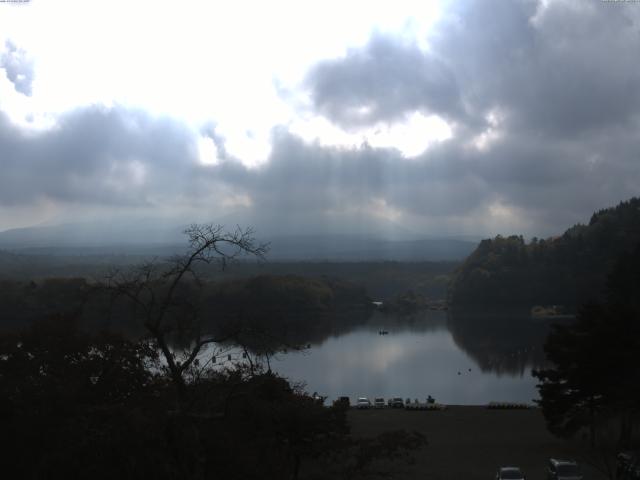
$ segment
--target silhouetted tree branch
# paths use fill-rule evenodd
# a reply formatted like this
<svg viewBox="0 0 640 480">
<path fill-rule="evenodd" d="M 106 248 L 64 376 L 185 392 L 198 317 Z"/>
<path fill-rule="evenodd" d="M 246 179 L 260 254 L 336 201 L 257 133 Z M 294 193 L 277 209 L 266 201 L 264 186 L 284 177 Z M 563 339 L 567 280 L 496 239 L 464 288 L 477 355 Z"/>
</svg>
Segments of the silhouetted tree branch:
<svg viewBox="0 0 640 480">
<path fill-rule="evenodd" d="M 257 243 L 252 229 L 237 228 L 231 232 L 226 231 L 222 225 L 204 224 L 194 224 L 184 231 L 188 238 L 189 248 L 185 254 L 173 257 L 163 269 L 156 261 L 146 262 L 130 272 L 114 272 L 107 277 L 107 287 L 112 293 L 114 298 L 125 298 L 131 303 L 134 315 L 151 335 L 166 362 L 167 368 L 180 395 L 184 395 L 186 386 L 185 373 L 191 366 L 205 346 L 209 344 L 226 342 L 238 336 L 238 332 L 229 332 L 221 336 L 206 336 L 202 334 L 199 304 L 189 300 L 188 295 L 179 295 L 180 288 L 191 278 L 198 286 L 201 282 L 195 269 L 198 264 L 210 264 L 217 261 L 223 269 L 232 261 L 241 256 L 252 256 L 262 260 L 268 249 L 268 244 Z M 186 332 L 190 342 L 183 357 L 178 359 L 169 344 L 169 335 Z"/>
</svg>

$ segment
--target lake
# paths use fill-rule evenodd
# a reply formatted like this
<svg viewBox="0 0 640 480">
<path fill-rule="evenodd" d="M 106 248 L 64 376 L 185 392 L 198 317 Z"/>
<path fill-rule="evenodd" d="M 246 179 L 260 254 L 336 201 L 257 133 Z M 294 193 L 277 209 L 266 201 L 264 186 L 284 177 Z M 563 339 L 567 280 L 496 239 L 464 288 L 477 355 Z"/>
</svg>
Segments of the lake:
<svg viewBox="0 0 640 480">
<path fill-rule="evenodd" d="M 549 328 L 549 322 L 533 320 L 527 317 L 517 318 L 508 315 L 496 318 L 491 316 L 457 315 L 441 311 L 428 311 L 408 318 L 374 313 L 369 321 L 346 332 L 340 332 L 314 344 L 307 351 L 282 354 L 271 360 L 272 369 L 293 382 L 306 382 L 306 391 L 328 396 L 330 401 L 340 396 L 349 396 L 353 403 L 358 396 L 391 398 L 397 397 L 417 399 L 423 403 L 429 394 L 441 403 L 465 405 L 484 404 L 491 401 L 531 403 L 538 395 L 535 387 L 537 380 L 531 376 L 531 368 L 543 366 L 544 360 L 542 346 Z M 388 330 L 388 335 L 380 335 L 379 330 Z"/>
</svg>

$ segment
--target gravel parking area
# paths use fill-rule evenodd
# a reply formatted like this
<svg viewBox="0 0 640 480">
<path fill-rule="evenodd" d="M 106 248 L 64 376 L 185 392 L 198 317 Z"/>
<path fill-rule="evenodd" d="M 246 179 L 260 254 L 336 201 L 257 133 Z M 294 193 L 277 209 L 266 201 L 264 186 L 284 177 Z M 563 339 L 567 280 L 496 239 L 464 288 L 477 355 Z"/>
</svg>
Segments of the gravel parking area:
<svg viewBox="0 0 640 480">
<path fill-rule="evenodd" d="M 543 417 L 539 409 L 517 410 L 492 410 L 479 406 L 453 406 L 441 411 L 407 411 L 402 409 L 364 410 L 353 410 L 348 412 L 353 434 L 367 436 L 398 429 L 415 430 L 426 436 L 430 444 L 414 454 L 415 461 L 413 465 L 402 464 L 394 465 L 394 473 L 387 478 L 444 480 L 459 479 L 493 479 L 499 466 L 519 466 L 529 480 L 546 480 L 546 465 L 549 458 L 575 459 L 581 463 L 585 480 L 598 480 L 605 477 L 584 463 L 575 443 L 556 438 L 547 431 Z"/>
</svg>

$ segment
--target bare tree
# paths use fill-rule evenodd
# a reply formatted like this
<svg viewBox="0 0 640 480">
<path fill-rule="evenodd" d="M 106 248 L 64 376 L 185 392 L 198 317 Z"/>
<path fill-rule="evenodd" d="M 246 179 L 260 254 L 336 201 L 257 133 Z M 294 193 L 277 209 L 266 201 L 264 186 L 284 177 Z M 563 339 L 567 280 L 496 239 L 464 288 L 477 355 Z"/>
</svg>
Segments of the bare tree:
<svg viewBox="0 0 640 480">
<path fill-rule="evenodd" d="M 253 230 L 238 227 L 232 232 L 226 231 L 223 226 L 210 224 L 194 224 L 184 231 L 188 238 L 189 249 L 185 254 L 171 258 L 169 262 L 162 265 L 155 261 L 147 262 L 128 272 L 117 271 L 107 276 L 107 287 L 112 293 L 114 299 L 123 297 L 129 300 L 133 308 L 134 317 L 140 321 L 164 357 L 169 374 L 181 397 L 186 393 L 186 383 L 185 376 L 206 345 L 224 342 L 233 339 L 234 334 L 229 332 L 221 336 L 202 333 L 199 305 L 183 295 L 179 295 L 179 291 L 189 279 L 199 286 L 201 282 L 197 272 L 197 265 L 218 263 L 223 270 L 232 261 L 241 256 L 252 256 L 262 260 L 268 249 L 268 244 L 256 243 Z M 187 346 L 179 353 L 170 347 L 169 340 L 170 336 L 187 332 L 189 339 Z"/>
</svg>

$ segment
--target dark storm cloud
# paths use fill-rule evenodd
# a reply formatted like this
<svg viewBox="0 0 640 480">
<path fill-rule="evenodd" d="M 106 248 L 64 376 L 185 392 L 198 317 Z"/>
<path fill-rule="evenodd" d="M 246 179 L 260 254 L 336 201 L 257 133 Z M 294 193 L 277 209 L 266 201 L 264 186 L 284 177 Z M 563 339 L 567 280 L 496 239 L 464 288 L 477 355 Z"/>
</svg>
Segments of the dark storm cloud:
<svg viewBox="0 0 640 480">
<path fill-rule="evenodd" d="M 259 217 L 269 217 L 276 228 L 286 223 L 286 217 L 306 217 L 322 223 L 330 212 L 356 210 L 365 218 L 378 207 L 376 201 L 383 200 L 386 206 L 404 214 L 421 218 L 435 225 L 445 225 L 454 219 L 460 229 L 467 225 L 477 233 L 488 234 L 482 226 L 490 221 L 489 214 L 495 205 L 507 206 L 517 215 L 518 227 L 509 226 L 510 219 L 505 220 L 500 233 L 523 233 L 537 236 L 556 234 L 578 221 L 587 221 L 593 211 L 638 193 L 640 174 L 640 147 L 629 130 L 595 136 L 582 142 L 540 142 L 535 136 L 530 138 L 513 135 L 484 150 L 472 148 L 455 141 L 444 142 L 416 159 L 404 159 L 398 150 L 366 148 L 350 149 L 309 144 L 282 130 L 274 138 L 274 147 L 269 163 L 258 169 L 248 169 L 232 159 L 203 169 L 203 179 L 214 180 L 245 194 L 253 200 L 253 212 Z"/>
<path fill-rule="evenodd" d="M 266 220 L 274 231 L 289 233 L 305 222 L 320 232 L 331 217 L 337 230 L 353 225 L 353 219 L 387 211 L 415 223 L 410 225 L 419 235 L 423 224 L 435 228 L 426 233 L 438 234 L 438 226 L 484 234 L 555 235 L 576 222 L 588 220 L 592 212 L 640 193 L 640 69 L 635 58 L 640 50 L 640 9 L 634 4 L 554 1 L 544 8 L 536 1 L 457 1 L 429 38 L 429 53 L 388 36 L 375 35 L 365 48 L 351 51 L 343 58 L 318 64 L 307 77 L 317 111 L 346 129 L 399 120 L 411 112 L 436 113 L 453 124 L 453 138 L 432 145 L 424 154 L 408 160 L 396 149 L 329 147 L 303 141 L 281 126 L 273 131 L 273 150 L 266 164 L 250 169 L 229 154 L 213 123 L 198 132 L 213 139 L 221 162 L 204 167 L 196 159 L 196 136 L 179 123 L 124 109 L 84 108 L 60 117 L 56 128 L 42 133 L 25 133 L 0 116 L 0 205 L 27 203 L 38 198 L 110 205 L 158 205 L 189 204 L 215 197 L 204 212 L 215 218 L 224 213 L 226 199 L 232 212 Z"/>
<path fill-rule="evenodd" d="M 16 91 L 25 95 L 30 96 L 32 92 L 32 83 L 34 76 L 34 68 L 33 61 L 29 59 L 25 51 L 19 48 L 10 41 L 6 41 L 5 48 L 0 57 L 0 68 L 4 68 L 8 79 L 12 82 Z"/>
<path fill-rule="evenodd" d="M 26 132 L 12 124 L 6 116 L 0 114 L 0 149 L 2 153 L 0 183 L 0 204 L 7 206 L 33 202 L 40 198 L 68 202 L 114 205 L 142 205 L 151 203 L 154 199 L 177 193 L 188 187 L 194 166 L 195 154 L 192 134 L 182 125 L 171 120 L 154 118 L 142 112 L 118 108 L 87 107 L 68 113 L 58 118 L 56 127 L 42 132 Z"/>
<path fill-rule="evenodd" d="M 394 164 L 397 189 L 387 197 L 400 208 L 431 215 L 431 206 L 448 202 L 442 212 L 466 210 L 471 218 L 473 210 L 499 202 L 530 216 L 542 232 L 587 218 L 591 211 L 640 193 L 640 152 L 637 135 L 640 117 L 640 69 L 636 58 L 640 50 L 640 8 L 633 4 L 593 1 L 551 1 L 546 7 L 538 1 L 455 1 L 428 39 L 429 52 L 420 52 L 415 45 L 402 43 L 389 37 L 374 36 L 367 47 L 349 52 L 344 58 L 319 64 L 310 74 L 309 83 L 316 111 L 344 127 L 399 118 L 408 111 L 427 111 L 455 121 L 455 139 L 429 151 L 409 167 Z M 488 127 L 488 115 L 493 114 L 495 139 L 483 149 L 463 148 Z M 368 114 L 357 116 L 358 107 L 369 107 Z M 456 176 L 441 176 L 446 171 L 456 172 Z M 422 181 L 424 190 L 411 186 Z M 398 171 L 407 170 L 402 180 Z"/>
<path fill-rule="evenodd" d="M 350 51 L 345 58 L 321 62 L 308 75 L 308 84 L 311 89 L 312 99 L 316 109 L 341 126 L 348 128 L 352 126 L 370 125 L 380 122 L 390 122 L 402 119 L 406 114 L 417 111 L 440 114 L 445 117 L 457 117 L 463 113 L 456 80 L 444 62 L 433 56 L 424 53 L 414 44 L 408 44 L 389 36 L 375 35 L 364 49 Z"/>
<path fill-rule="evenodd" d="M 478 116 L 495 110 L 501 114 L 501 137 L 485 154 L 478 172 L 507 204 L 519 207 L 536 219 L 542 231 L 587 219 L 591 211 L 640 193 L 640 149 L 637 141 L 638 121 L 640 117 L 640 70 L 637 66 L 637 54 L 640 50 L 640 9 L 621 4 L 616 8 L 606 2 L 550 2 L 546 9 L 534 1 L 508 2 L 469 1 L 457 4 L 458 9 L 450 13 L 433 38 L 433 49 L 451 60 L 449 65 L 458 80 L 467 109 Z"/>
<path fill-rule="evenodd" d="M 595 128 L 608 128 L 637 114 L 640 103 L 640 70 L 637 66 L 637 57 L 640 47 L 640 9 L 627 5 L 614 6 L 601 1 L 551 2 L 546 9 L 536 0 L 507 1 L 468 1 L 452 2 L 451 9 L 429 37 L 430 50 L 424 53 L 416 46 L 389 36 L 374 35 L 364 48 L 350 51 L 345 57 L 320 63 L 309 74 L 308 83 L 315 109 L 339 125 L 348 127 L 401 119 L 407 112 L 420 111 L 439 114 L 446 119 L 469 123 L 469 127 L 484 127 L 478 120 L 494 109 L 500 109 L 514 128 L 556 136 L 573 135 Z"/>
<path fill-rule="evenodd" d="M 481 114 L 497 108 L 505 114 L 511 129 L 521 129 L 524 133 L 564 138 L 626 123 L 637 114 L 640 103 L 640 71 L 637 67 L 637 54 L 640 48 L 638 24 L 640 16 L 637 8 L 621 5 L 617 8 L 600 1 L 574 2 L 551 1 L 546 9 L 535 1 L 505 2 L 485 2 L 469 1 L 457 4 L 457 9 L 451 12 L 432 39 L 434 50 L 444 57 L 451 59 L 450 66 L 461 87 L 466 104 L 473 112 Z"/>
<path fill-rule="evenodd" d="M 380 149 L 365 147 L 350 149 L 309 144 L 283 130 L 275 134 L 273 149 L 269 163 L 258 169 L 249 169 L 232 160 L 207 168 L 210 177 L 232 186 L 253 198 L 256 207 L 263 211 L 304 212 L 311 215 L 320 215 L 324 212 L 352 208 L 367 208 L 377 200 L 383 199 L 392 207 L 403 211 L 424 215 L 442 216 L 468 213 L 491 196 L 485 180 L 467 174 L 475 159 L 453 145 L 440 148 L 429 160 L 407 161 L 396 149 Z M 453 157 L 457 158 L 456 162 L 449 161 Z"/>
</svg>

